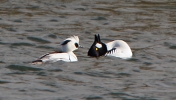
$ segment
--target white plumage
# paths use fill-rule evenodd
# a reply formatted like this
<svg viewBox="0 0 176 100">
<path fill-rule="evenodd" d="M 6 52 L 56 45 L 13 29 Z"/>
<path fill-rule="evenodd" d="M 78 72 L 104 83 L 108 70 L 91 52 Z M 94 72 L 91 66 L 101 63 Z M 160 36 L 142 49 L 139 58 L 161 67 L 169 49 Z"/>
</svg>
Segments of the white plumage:
<svg viewBox="0 0 176 100">
<path fill-rule="evenodd" d="M 62 41 L 60 45 L 61 45 L 61 50 L 63 51 L 59 52 L 54 52 L 48 53 L 44 55 L 37 60 L 33 61 L 32 64 L 40 64 L 48 62 L 52 63 L 55 62 L 60 61 L 69 62 L 73 62 L 78 61 L 77 56 L 72 52 L 77 49 L 78 49 L 79 45 L 80 46 L 79 44 L 79 40 L 78 36 L 73 36 L 71 37 L 66 39 Z"/>
<path fill-rule="evenodd" d="M 106 43 L 107 48 L 108 52 L 104 55 L 108 56 L 112 56 L 117 57 L 124 59 L 127 59 L 132 57 L 132 52 L 129 46 L 125 41 L 121 40 L 114 40 L 114 41 Z"/>
</svg>

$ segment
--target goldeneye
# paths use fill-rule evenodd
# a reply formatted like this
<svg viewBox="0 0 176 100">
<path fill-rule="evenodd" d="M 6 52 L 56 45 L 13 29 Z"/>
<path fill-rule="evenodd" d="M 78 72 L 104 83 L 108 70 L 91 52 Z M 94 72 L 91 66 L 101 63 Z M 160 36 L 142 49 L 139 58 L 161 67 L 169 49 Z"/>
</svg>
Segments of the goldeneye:
<svg viewBox="0 0 176 100">
<path fill-rule="evenodd" d="M 116 40 L 106 43 L 101 42 L 100 35 L 98 34 L 99 35 L 95 35 L 94 43 L 93 43 L 88 52 L 88 56 L 94 57 L 107 56 L 111 56 L 118 57 L 123 59 L 127 59 L 132 57 L 132 52 L 129 46 L 125 41 L 121 40 Z"/>
</svg>

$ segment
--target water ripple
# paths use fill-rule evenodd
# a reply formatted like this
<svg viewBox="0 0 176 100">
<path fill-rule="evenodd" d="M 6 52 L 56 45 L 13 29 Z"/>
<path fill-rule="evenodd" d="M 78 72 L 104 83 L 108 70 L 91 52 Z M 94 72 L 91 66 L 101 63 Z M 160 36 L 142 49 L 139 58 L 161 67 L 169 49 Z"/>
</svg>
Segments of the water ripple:
<svg viewBox="0 0 176 100">
<path fill-rule="evenodd" d="M 14 70 L 23 71 L 39 71 L 44 69 L 31 67 L 30 66 L 18 65 L 10 65 L 6 67 L 6 68 Z"/>
</svg>

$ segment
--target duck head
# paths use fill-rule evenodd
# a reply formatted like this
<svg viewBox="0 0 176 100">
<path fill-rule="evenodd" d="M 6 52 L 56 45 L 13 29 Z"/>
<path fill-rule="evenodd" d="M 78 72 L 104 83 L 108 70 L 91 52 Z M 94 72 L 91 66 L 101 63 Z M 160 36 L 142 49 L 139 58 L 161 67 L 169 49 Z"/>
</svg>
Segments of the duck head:
<svg viewBox="0 0 176 100">
<path fill-rule="evenodd" d="M 105 55 L 107 52 L 107 47 L 105 43 L 101 42 L 100 35 L 98 34 L 99 35 L 95 35 L 94 43 L 93 43 L 88 52 L 88 56 L 95 57 L 99 57 Z"/>
<path fill-rule="evenodd" d="M 72 37 L 65 39 L 61 44 L 62 48 L 62 52 L 70 52 L 75 50 L 79 48 L 80 47 L 79 43 L 79 39 L 78 36 L 72 36 Z"/>
</svg>

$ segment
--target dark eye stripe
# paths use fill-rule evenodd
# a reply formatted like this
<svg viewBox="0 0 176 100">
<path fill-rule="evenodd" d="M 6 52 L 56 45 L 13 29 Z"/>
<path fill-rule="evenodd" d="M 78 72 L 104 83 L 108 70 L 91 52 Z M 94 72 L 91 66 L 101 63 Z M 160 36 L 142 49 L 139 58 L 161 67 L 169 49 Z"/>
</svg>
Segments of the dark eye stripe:
<svg viewBox="0 0 176 100">
<path fill-rule="evenodd" d="M 65 45 L 72 40 L 67 40 L 65 41 L 60 45 Z"/>
</svg>

